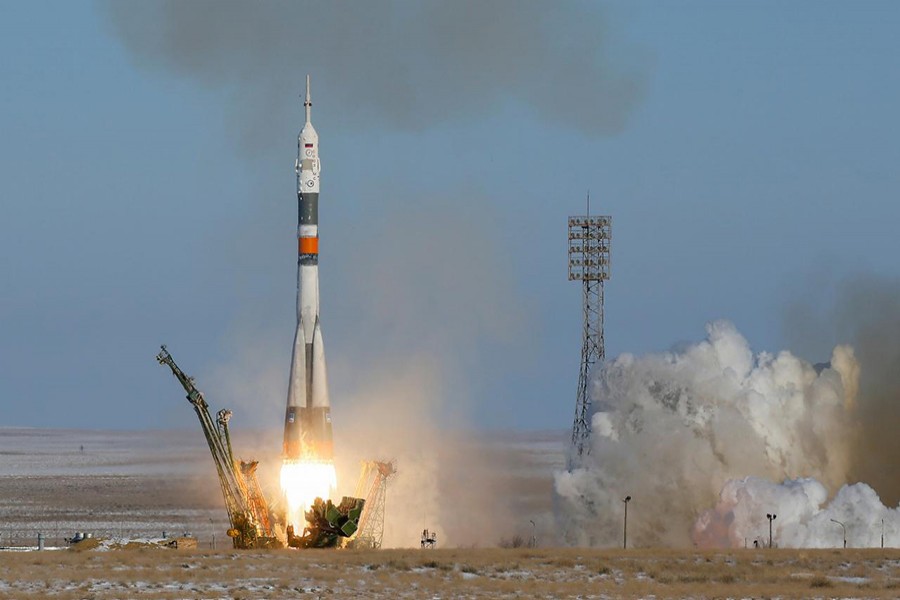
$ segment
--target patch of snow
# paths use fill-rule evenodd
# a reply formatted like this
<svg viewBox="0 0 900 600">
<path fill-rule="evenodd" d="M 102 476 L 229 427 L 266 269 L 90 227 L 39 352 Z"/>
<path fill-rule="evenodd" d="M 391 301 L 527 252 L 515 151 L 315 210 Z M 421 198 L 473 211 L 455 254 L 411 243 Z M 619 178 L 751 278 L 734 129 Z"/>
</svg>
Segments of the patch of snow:
<svg viewBox="0 0 900 600">
<path fill-rule="evenodd" d="M 829 576 L 828 578 L 832 580 L 846 583 L 861 584 L 868 583 L 870 580 L 870 578 L 864 577 L 842 576 Z"/>
</svg>

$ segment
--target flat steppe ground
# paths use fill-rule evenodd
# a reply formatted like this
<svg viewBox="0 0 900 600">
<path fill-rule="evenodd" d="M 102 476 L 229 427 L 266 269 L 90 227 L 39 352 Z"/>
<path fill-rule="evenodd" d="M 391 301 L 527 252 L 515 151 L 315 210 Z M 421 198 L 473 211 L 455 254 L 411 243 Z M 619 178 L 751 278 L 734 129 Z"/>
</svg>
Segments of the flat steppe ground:
<svg viewBox="0 0 900 600">
<path fill-rule="evenodd" d="M 65 546 L 65 540 L 79 531 L 107 538 L 146 538 L 192 534 L 203 548 L 213 548 L 215 537 L 221 549 L 229 523 L 214 464 L 200 427 L 191 420 L 185 422 L 192 427 L 175 431 L 117 431 L 61 430 L 0 427 L 0 547 L 36 546 L 39 532 L 48 546 Z M 503 539 L 518 535 L 547 541 L 555 533 L 552 510 L 553 470 L 564 467 L 566 432 L 524 433 L 469 438 L 447 458 L 433 448 L 432 462 L 413 457 L 418 466 L 398 461 L 398 476 L 392 481 L 387 501 L 385 546 L 400 547 L 418 546 L 422 529 L 442 527 L 439 546 L 497 545 Z M 234 449 L 242 459 L 260 459 L 259 480 L 271 502 L 277 502 L 282 432 L 234 429 Z M 353 492 L 360 470 L 357 460 L 344 460 L 343 485 L 336 497 Z M 186 407 L 181 407 L 188 418 L 194 419 Z M 485 510 L 485 498 L 489 498 L 490 510 Z"/>
<path fill-rule="evenodd" d="M 481 547 L 366 551 L 224 551 L 227 516 L 204 438 L 197 432 L 121 432 L 0 428 L 0 546 L 11 550 L 0 552 L 0 599 L 243 598 L 715 598 L 900 598 L 900 549 L 769 550 L 705 551 L 486 548 L 500 542 L 500 534 L 481 530 L 484 520 L 470 522 Z M 528 436 L 477 445 L 477 454 L 505 464 L 506 488 L 516 503 L 493 508 L 491 520 L 506 514 L 535 516 L 538 541 L 551 540 L 552 527 L 542 531 L 541 523 L 552 523 L 552 469 L 562 463 L 565 438 Z M 49 546 L 62 546 L 75 531 L 91 532 L 98 538 L 151 538 L 191 531 L 200 544 L 196 550 L 147 548 L 103 551 L 87 547 L 39 551 L 23 549 L 36 544 L 39 531 Z M 237 445 L 253 450 L 254 435 L 247 432 Z M 457 524 L 479 516 L 460 509 Z M 277 453 L 262 464 L 277 466 Z M 517 532 L 527 539 L 533 530 L 527 527 Z M 418 544 L 418 533 L 408 543 Z"/>
<path fill-rule="evenodd" d="M 4 553 L 0 558 L 0 598 L 166 598 L 692 598 L 900 598 L 900 550 L 760 550 L 719 551 L 544 549 L 474 549 L 297 551 L 221 551 L 153 549 L 100 551 L 75 549 L 37 552 Z"/>
</svg>

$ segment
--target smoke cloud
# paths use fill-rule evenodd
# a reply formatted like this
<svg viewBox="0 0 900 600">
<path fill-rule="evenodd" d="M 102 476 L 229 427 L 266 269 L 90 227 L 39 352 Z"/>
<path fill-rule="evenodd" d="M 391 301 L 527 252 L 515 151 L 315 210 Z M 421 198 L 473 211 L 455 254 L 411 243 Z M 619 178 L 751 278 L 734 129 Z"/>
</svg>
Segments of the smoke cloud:
<svg viewBox="0 0 900 600">
<path fill-rule="evenodd" d="M 863 435 L 856 436 L 850 450 L 851 458 L 850 481 L 865 481 L 875 489 L 890 506 L 900 503 L 900 480 L 895 476 L 900 468 L 900 439 L 896 434 L 900 425 L 900 314 L 900 280 L 861 274 L 838 282 L 812 280 L 805 282 L 805 292 L 798 297 L 787 312 L 785 322 L 786 336 L 791 346 L 807 352 L 817 352 L 837 338 L 852 344 L 861 365 L 859 399 L 855 414 Z"/>
<path fill-rule="evenodd" d="M 421 130 L 452 119 L 489 113 L 511 102 L 526 106 L 544 120 L 593 136 L 619 132 L 643 93 L 643 65 L 617 48 L 605 26 L 605 17 L 600 8 L 573 3 L 549 4 L 534 0 L 374 1 L 290 2 L 172 1 L 139 4 L 103 3 L 114 30 L 139 66 L 180 74 L 213 89 L 227 91 L 246 142 L 256 143 L 280 137 L 287 112 L 295 103 L 304 73 L 311 72 L 319 90 L 327 90 L 329 104 L 346 127 L 380 126 L 402 130 Z"/>
<path fill-rule="evenodd" d="M 475 409 L 468 383 L 489 354 L 502 354 L 526 332 L 525 304 L 510 305 L 508 298 L 522 297 L 511 274 L 511 257 L 500 248 L 492 227 L 493 218 L 482 206 L 460 205 L 451 197 L 431 196 L 420 202 L 385 202 L 381 218 L 371 221 L 358 240 L 356 256 L 378 256 L 378 261 L 351 260 L 335 267 L 352 286 L 349 296 L 358 301 L 341 309 L 356 337 L 338 352 L 332 343 L 329 358 L 335 367 L 330 374 L 349 383 L 352 389 L 335 404 L 335 431 L 342 481 L 354 481 L 360 459 L 397 460 L 398 475 L 390 485 L 386 511 L 385 546 L 417 545 L 422 529 L 436 530 L 441 546 L 491 544 L 507 533 L 514 515 L 497 473 L 507 468 L 502 457 L 478 452 L 481 448 L 465 430 Z M 465 244 L 460 244 L 460 233 L 465 232 Z"/>
<path fill-rule="evenodd" d="M 567 540 L 578 544 L 611 545 L 621 540 L 624 495 L 633 496 L 629 509 L 636 515 L 629 527 L 629 536 L 636 545 L 686 546 L 701 510 L 714 505 L 726 481 L 740 475 L 779 481 L 801 477 L 816 477 L 824 488 L 835 489 L 847 481 L 851 468 L 850 451 L 854 443 L 853 409 L 859 369 L 852 348 L 845 346 L 834 347 L 830 364 L 817 367 L 787 352 L 754 354 L 743 336 L 728 321 L 709 324 L 706 340 L 675 351 L 641 357 L 625 354 L 607 364 L 593 384 L 595 407 L 590 453 L 575 469 L 556 473 L 555 485 Z M 723 542 L 751 530 L 757 521 L 740 524 L 739 533 L 712 534 L 722 523 L 706 515 L 711 525 L 694 530 L 694 543 Z M 821 504 L 825 496 L 812 495 Z"/>
<path fill-rule="evenodd" d="M 389 482 L 385 516 L 384 547 L 406 547 L 418 545 L 423 528 L 436 532 L 441 547 L 492 545 L 515 529 L 520 514 L 517 510 L 517 500 L 506 487 L 507 483 L 502 475 L 509 466 L 509 458 L 493 452 L 483 440 L 458 428 L 453 421 L 434 419 L 431 396 L 446 388 L 441 367 L 410 357 L 395 366 L 396 376 L 388 381 L 382 374 L 374 375 L 371 384 L 346 401 L 354 406 L 352 419 L 340 423 L 340 431 L 336 430 L 338 449 L 338 467 L 342 493 L 349 494 L 359 471 L 359 461 L 367 459 L 395 460 L 399 474 Z"/>
<path fill-rule="evenodd" d="M 774 546 L 813 548 L 842 547 L 845 533 L 848 547 L 880 547 L 882 534 L 886 546 L 896 546 L 900 541 L 900 509 L 890 509 L 884 506 L 875 491 L 864 483 L 842 486 L 830 502 L 828 489 L 820 482 L 809 478 L 784 481 L 780 484 L 754 477 L 727 481 L 715 507 L 702 514 L 694 525 L 693 540 L 701 546 L 728 547 L 757 544 L 761 546 L 768 545 L 768 514 L 775 514 L 772 542 Z"/>
</svg>

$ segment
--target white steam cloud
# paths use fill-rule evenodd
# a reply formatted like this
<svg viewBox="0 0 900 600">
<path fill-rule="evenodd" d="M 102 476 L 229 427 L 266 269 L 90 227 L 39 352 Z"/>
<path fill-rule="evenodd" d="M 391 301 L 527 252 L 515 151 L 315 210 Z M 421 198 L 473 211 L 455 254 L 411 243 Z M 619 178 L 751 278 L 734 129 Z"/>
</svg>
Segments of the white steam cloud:
<svg viewBox="0 0 900 600">
<path fill-rule="evenodd" d="M 805 508 L 788 509 L 790 502 L 784 499 L 779 524 L 786 529 L 801 522 L 791 515 L 812 515 L 828 497 L 822 490 L 834 490 L 847 482 L 854 428 L 852 416 L 860 370 L 851 347 L 835 346 L 830 364 L 815 366 L 787 352 L 753 354 L 745 338 L 730 323 L 722 321 L 707 325 L 707 340 L 676 351 L 639 357 L 626 354 L 607 364 L 593 384 L 594 409 L 590 452 L 576 468 L 556 474 L 555 483 L 567 542 L 607 546 L 622 541 L 623 497 L 631 494 L 629 536 L 638 545 L 735 544 L 751 532 L 758 533 L 759 507 L 743 499 L 763 496 L 728 491 L 755 489 L 756 478 L 728 483 L 716 512 L 706 513 L 694 529 L 702 510 L 714 505 L 718 494 L 730 479 L 749 476 L 778 481 L 812 476 L 822 483 L 786 484 L 783 492 L 771 492 L 772 498 L 791 498 L 796 485 L 808 486 Z M 731 518 L 739 520 L 723 528 L 721 523 Z M 748 517 L 737 519 L 746 509 Z M 760 514 L 781 509 L 776 506 Z"/>
<path fill-rule="evenodd" d="M 900 530 L 900 509 L 890 509 L 884 506 L 875 491 L 864 483 L 843 486 L 829 503 L 829 492 L 822 483 L 810 478 L 788 480 L 780 484 L 754 477 L 727 481 L 715 507 L 703 513 L 695 524 L 693 536 L 697 545 L 738 547 L 756 542 L 761 546 L 768 545 L 768 514 L 776 514 L 773 524 L 773 545 L 783 547 L 825 548 L 842 546 L 845 532 L 848 547 L 879 547 L 883 537 L 886 546 L 896 546 Z"/>
</svg>

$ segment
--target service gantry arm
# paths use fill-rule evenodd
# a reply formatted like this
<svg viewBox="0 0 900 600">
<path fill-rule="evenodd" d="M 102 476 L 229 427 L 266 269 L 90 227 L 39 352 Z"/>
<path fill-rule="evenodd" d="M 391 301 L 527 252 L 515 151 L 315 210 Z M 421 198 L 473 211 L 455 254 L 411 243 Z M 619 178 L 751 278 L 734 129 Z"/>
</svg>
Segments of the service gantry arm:
<svg viewBox="0 0 900 600">
<path fill-rule="evenodd" d="M 236 548 L 248 548 L 257 547 L 264 536 L 270 536 L 268 513 L 264 498 L 255 497 L 251 500 L 243 475 L 238 472 L 232 449 L 228 425 L 232 412 L 228 410 L 222 410 L 217 413 L 217 419 L 215 424 L 210 415 L 208 405 L 200 391 L 195 387 L 193 378 L 186 375 L 177 365 L 171 355 L 163 344 L 157 358 L 158 362 L 169 367 L 176 378 L 187 393 L 187 399 L 192 405 L 199 419 L 217 470 L 231 525 L 229 532 Z M 261 510 L 265 515 L 265 528 L 261 528 L 260 520 L 255 514 Z"/>
</svg>

